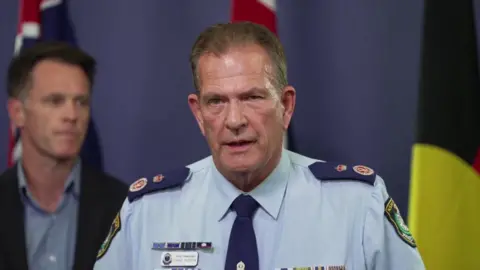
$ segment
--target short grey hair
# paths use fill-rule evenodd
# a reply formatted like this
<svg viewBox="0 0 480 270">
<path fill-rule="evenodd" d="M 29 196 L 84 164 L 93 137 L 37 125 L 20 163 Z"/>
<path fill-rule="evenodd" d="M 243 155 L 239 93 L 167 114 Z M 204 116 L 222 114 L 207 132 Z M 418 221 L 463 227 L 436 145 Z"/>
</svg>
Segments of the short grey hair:
<svg viewBox="0 0 480 270">
<path fill-rule="evenodd" d="M 199 35 L 194 44 L 190 56 L 190 61 L 194 86 L 197 91 L 200 91 L 199 87 L 198 64 L 199 58 L 206 53 L 211 53 L 217 56 L 224 54 L 233 47 L 238 46 L 253 44 L 261 46 L 269 56 L 272 64 L 273 71 L 271 83 L 279 91 L 288 85 L 287 76 L 287 68 L 286 59 L 283 47 L 276 35 L 267 28 L 265 26 L 250 22 L 233 22 L 227 23 L 216 24 L 207 28 Z"/>
</svg>

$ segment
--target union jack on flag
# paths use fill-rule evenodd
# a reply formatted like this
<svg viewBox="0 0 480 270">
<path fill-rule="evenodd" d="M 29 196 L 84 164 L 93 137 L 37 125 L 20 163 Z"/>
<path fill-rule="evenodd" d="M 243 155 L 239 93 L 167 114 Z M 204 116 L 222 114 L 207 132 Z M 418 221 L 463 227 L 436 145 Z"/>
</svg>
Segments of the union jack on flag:
<svg viewBox="0 0 480 270">
<path fill-rule="evenodd" d="M 15 39 L 14 56 L 23 49 L 31 46 L 39 41 L 55 40 L 67 42 L 73 45 L 76 43 L 73 27 L 68 15 L 68 8 L 66 0 L 20 0 L 19 19 L 17 34 Z M 102 158 L 94 123 L 90 121 L 87 135 L 81 151 L 82 162 L 103 169 Z M 10 132 L 10 137 L 8 159 L 8 166 L 12 167 L 20 156 L 22 152 L 19 133 L 17 128 L 11 123 Z"/>
</svg>

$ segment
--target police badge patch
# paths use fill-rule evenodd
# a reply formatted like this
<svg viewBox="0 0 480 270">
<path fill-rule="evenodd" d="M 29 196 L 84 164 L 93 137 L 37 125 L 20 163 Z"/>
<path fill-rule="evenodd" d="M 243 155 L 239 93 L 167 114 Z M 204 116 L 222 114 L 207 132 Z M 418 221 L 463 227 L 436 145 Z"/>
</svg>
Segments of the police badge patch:
<svg viewBox="0 0 480 270">
<path fill-rule="evenodd" d="M 386 201 L 385 206 L 385 215 L 389 221 L 394 227 L 397 233 L 400 237 L 403 240 L 409 245 L 415 248 L 416 247 L 416 243 L 407 226 L 404 222 L 404 221 L 396 204 L 395 203 L 392 198 L 390 198 Z"/>
<path fill-rule="evenodd" d="M 103 257 L 107 251 L 113 239 L 118 232 L 121 228 L 121 222 L 120 215 L 118 212 L 117 214 L 113 221 L 108 234 L 106 238 L 102 244 L 97 254 L 97 260 Z"/>
</svg>

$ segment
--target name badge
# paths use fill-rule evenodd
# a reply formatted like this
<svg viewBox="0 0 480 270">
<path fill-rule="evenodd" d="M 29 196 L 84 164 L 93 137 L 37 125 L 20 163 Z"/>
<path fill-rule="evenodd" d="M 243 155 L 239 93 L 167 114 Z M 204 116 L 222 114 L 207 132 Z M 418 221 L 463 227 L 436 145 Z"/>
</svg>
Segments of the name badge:
<svg viewBox="0 0 480 270">
<path fill-rule="evenodd" d="M 194 251 L 170 251 L 168 252 L 162 252 L 161 257 L 161 265 L 163 266 L 174 267 L 190 267 L 197 266 L 198 262 L 198 256 L 199 258 L 198 252 Z"/>
</svg>

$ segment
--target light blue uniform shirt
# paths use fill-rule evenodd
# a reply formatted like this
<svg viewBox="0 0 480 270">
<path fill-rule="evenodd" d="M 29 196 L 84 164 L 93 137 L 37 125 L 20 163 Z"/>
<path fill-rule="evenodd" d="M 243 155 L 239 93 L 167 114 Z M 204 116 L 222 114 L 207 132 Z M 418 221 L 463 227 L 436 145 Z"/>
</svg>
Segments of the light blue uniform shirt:
<svg viewBox="0 0 480 270">
<path fill-rule="evenodd" d="M 425 269 L 414 241 L 401 219 L 393 201 L 389 197 L 383 180 L 376 174 L 362 175 L 360 167 L 357 173 L 349 166 L 338 166 L 308 158 L 283 149 L 280 163 L 268 178 L 249 194 L 258 201 L 261 206 L 252 219 L 256 236 L 261 270 L 301 267 L 314 267 L 310 269 L 347 269 L 408 270 Z M 152 249 L 153 243 L 174 242 L 212 242 L 213 251 L 198 250 L 198 264 L 194 269 L 224 269 L 230 233 L 236 214 L 229 210 L 229 206 L 241 192 L 223 177 L 215 167 L 212 158 L 209 157 L 188 166 L 189 170 L 183 176 L 178 173 L 164 173 L 161 182 L 158 177 L 136 181 L 131 187 L 129 196 L 112 226 L 110 233 L 99 252 L 94 270 L 170 269 L 163 266 L 163 251 Z M 363 174 L 374 173 L 364 167 Z M 149 182 L 144 187 L 142 181 Z"/>
<path fill-rule="evenodd" d="M 80 161 L 76 164 L 65 183 L 65 190 L 62 198 L 55 212 L 51 213 L 42 210 L 29 191 L 22 165 L 19 161 L 17 173 L 19 182 L 19 190 L 25 209 L 24 215 L 25 219 L 25 230 L 27 254 L 28 265 L 30 270 L 61 270 L 72 269 L 74 260 L 75 241 L 76 237 L 77 217 L 80 189 Z"/>
</svg>

